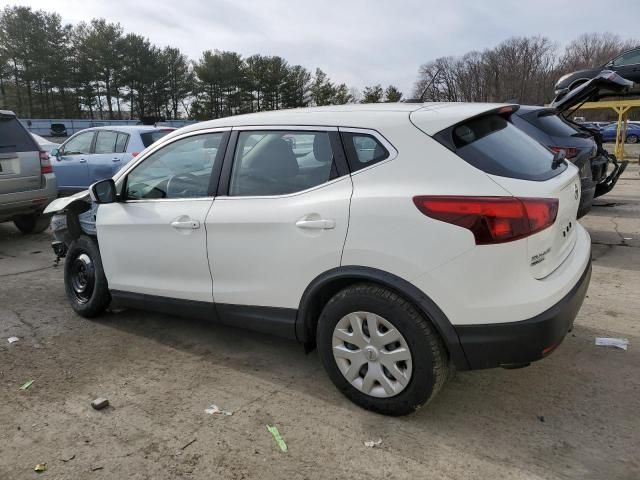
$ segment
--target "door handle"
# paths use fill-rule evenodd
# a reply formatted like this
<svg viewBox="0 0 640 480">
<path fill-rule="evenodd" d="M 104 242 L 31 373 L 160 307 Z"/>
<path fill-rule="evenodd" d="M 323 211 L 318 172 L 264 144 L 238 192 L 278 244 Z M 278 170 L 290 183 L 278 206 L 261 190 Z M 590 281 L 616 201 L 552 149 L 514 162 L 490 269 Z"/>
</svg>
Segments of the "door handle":
<svg viewBox="0 0 640 480">
<path fill-rule="evenodd" d="M 117 158 L 112 158 L 113 163 L 114 162 L 118 162 L 122 160 L 121 159 L 116 157 Z"/>
<path fill-rule="evenodd" d="M 86 163 L 87 161 L 86 159 L 82 158 L 79 160 L 79 163 Z"/>
<path fill-rule="evenodd" d="M 196 220 L 185 220 L 181 221 L 177 220 L 170 223 L 171 227 L 175 229 L 182 230 L 187 230 L 196 229 L 200 228 L 200 222 Z"/>
<path fill-rule="evenodd" d="M 313 220 L 301 219 L 296 222 L 296 227 L 304 229 L 315 229 L 322 230 L 331 229 L 335 228 L 335 221 L 330 219 L 321 219 Z"/>
</svg>

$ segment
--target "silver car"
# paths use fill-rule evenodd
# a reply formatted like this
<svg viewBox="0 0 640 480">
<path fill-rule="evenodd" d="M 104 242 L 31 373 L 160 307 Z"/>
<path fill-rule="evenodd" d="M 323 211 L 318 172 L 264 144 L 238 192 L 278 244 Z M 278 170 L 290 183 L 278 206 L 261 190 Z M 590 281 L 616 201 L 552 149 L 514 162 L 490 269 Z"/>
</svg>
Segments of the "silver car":
<svg viewBox="0 0 640 480">
<path fill-rule="evenodd" d="M 13 221 L 17 228 L 24 233 L 36 233 L 45 230 L 49 224 L 49 216 L 43 216 L 42 211 L 57 195 L 57 188 L 55 176 L 47 152 L 42 151 L 34 139 L 18 120 L 13 112 L 0 109 L 0 222 Z"/>
</svg>

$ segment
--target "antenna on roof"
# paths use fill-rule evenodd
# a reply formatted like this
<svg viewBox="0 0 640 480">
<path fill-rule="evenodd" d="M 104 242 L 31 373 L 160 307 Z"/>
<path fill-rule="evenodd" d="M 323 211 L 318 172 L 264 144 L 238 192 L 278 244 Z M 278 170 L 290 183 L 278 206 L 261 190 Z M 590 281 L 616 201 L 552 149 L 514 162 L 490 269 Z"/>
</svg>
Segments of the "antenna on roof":
<svg viewBox="0 0 640 480">
<path fill-rule="evenodd" d="M 405 103 L 423 103 L 424 101 L 424 96 L 426 95 L 427 91 L 432 85 L 439 75 L 442 69 L 443 68 L 439 68 L 436 72 L 435 74 L 427 85 L 422 92 L 422 94 L 416 99 L 409 99 L 405 100 Z"/>
<path fill-rule="evenodd" d="M 437 78 L 442 70 L 442 68 L 439 68 L 434 75 L 429 83 L 425 88 L 419 98 L 421 102 L 424 102 L 424 97 L 426 94 L 428 89 L 430 88 Z"/>
</svg>

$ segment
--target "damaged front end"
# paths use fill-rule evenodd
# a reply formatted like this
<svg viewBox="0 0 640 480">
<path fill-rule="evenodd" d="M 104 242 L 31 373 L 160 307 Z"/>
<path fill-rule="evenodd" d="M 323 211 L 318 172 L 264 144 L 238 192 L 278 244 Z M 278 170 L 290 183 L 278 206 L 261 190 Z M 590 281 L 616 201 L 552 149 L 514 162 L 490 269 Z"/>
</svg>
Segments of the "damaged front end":
<svg viewBox="0 0 640 480">
<path fill-rule="evenodd" d="M 88 192 L 84 191 L 69 197 L 65 197 L 57 199 L 47 206 L 44 213 L 52 214 L 51 227 L 53 234 L 52 248 L 56 256 L 56 262 L 65 257 L 70 244 L 82 235 L 96 236 L 96 216 L 98 205 L 92 201 Z"/>
</svg>

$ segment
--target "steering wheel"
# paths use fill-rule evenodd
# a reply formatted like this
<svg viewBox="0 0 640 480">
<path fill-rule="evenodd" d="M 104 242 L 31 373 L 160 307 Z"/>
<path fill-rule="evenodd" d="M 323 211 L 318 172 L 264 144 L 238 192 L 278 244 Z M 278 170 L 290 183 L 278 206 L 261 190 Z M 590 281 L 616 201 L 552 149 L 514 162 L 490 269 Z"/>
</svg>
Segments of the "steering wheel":
<svg viewBox="0 0 640 480">
<path fill-rule="evenodd" d="M 167 193 L 167 198 L 173 198 L 176 196 L 184 196 L 185 192 L 189 191 L 191 186 L 197 187 L 193 193 L 197 192 L 197 195 L 191 195 L 194 196 L 200 196 L 200 189 L 202 185 L 202 179 L 199 177 L 191 173 L 183 173 L 172 176 L 168 181 L 166 189 Z M 182 189 L 173 193 L 172 187 L 176 188 L 174 184 L 177 182 L 177 188 Z"/>
</svg>

